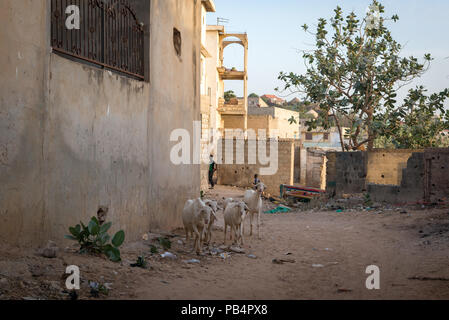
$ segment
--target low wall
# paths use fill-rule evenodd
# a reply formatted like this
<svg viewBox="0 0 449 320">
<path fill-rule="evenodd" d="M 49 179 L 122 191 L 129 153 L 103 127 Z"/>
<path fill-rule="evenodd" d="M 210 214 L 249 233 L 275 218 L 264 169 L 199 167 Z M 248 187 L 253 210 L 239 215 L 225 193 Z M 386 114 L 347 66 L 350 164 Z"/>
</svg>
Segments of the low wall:
<svg viewBox="0 0 449 320">
<path fill-rule="evenodd" d="M 368 152 L 327 152 L 327 192 L 333 195 L 340 195 L 344 193 L 357 193 L 368 192 L 374 201 L 383 201 L 391 203 L 407 203 L 426 202 L 430 203 L 447 202 L 449 198 L 449 175 L 447 171 L 449 160 L 449 149 L 403 150 L 385 150 L 381 149 Z"/>
<path fill-rule="evenodd" d="M 268 164 L 261 164 L 258 156 L 255 164 L 250 164 L 248 160 L 248 155 L 254 156 L 258 154 L 258 147 L 259 141 L 253 140 L 245 140 L 235 139 L 232 141 L 228 141 L 228 146 L 233 146 L 226 148 L 226 140 L 223 139 L 218 142 L 219 149 L 221 148 L 221 155 L 218 160 L 218 184 L 227 185 L 231 185 L 241 187 L 251 187 L 254 179 L 254 174 L 259 174 L 259 178 L 267 187 L 267 192 L 271 194 L 279 194 L 280 184 L 293 184 L 294 170 L 294 139 L 280 139 L 278 142 L 278 170 L 272 175 L 260 175 L 260 168 L 267 168 Z M 233 164 L 224 164 L 227 155 L 229 158 L 232 151 Z M 270 140 L 265 140 L 267 153 L 269 157 L 270 144 Z M 239 165 L 240 156 L 244 161 Z M 239 147 L 243 145 L 243 150 Z"/>
<path fill-rule="evenodd" d="M 327 188 L 329 192 L 338 194 L 347 193 L 362 193 L 367 191 L 367 184 L 392 185 L 400 186 L 402 179 L 402 170 L 406 168 L 408 159 L 416 152 L 423 152 L 423 150 L 407 150 L 378 149 L 368 152 L 328 152 L 327 155 L 328 160 L 327 165 Z"/>
<path fill-rule="evenodd" d="M 413 153 L 408 160 L 407 165 L 402 171 L 402 179 L 400 186 L 396 186 L 373 184 L 368 184 L 368 190 L 373 200 L 400 204 L 403 203 L 414 203 L 418 202 L 433 203 L 447 203 L 449 200 L 449 175 L 447 172 L 447 168 L 449 161 L 449 149 L 428 149 L 423 152 Z"/>
<path fill-rule="evenodd" d="M 403 169 L 407 167 L 407 162 L 408 160 L 414 152 L 421 152 L 424 150 L 392 150 L 378 149 L 366 153 L 367 157 L 367 175 L 366 177 L 367 183 L 389 185 L 400 185 L 401 183 Z"/>
<path fill-rule="evenodd" d="M 363 193 L 365 190 L 367 166 L 367 157 L 365 152 L 328 152 L 327 157 L 326 191 L 331 194 L 356 193 Z"/>
</svg>

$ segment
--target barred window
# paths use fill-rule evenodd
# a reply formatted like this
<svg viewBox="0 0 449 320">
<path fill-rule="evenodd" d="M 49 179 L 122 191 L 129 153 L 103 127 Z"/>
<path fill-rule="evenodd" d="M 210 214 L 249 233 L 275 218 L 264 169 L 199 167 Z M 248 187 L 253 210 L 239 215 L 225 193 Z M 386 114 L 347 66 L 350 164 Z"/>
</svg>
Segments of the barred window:
<svg viewBox="0 0 449 320">
<path fill-rule="evenodd" d="M 51 44 L 53 51 L 104 68 L 112 70 L 143 80 L 145 76 L 145 51 L 144 24 L 138 20 L 135 12 L 127 0 L 51 0 Z"/>
</svg>

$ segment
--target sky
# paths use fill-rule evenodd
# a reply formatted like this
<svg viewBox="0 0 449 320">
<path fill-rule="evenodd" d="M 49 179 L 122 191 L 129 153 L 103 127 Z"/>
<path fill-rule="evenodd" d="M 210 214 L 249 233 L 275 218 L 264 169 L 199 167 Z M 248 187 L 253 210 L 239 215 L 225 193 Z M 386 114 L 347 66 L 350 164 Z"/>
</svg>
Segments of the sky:
<svg viewBox="0 0 449 320">
<path fill-rule="evenodd" d="M 301 25 L 306 24 L 314 31 L 318 18 L 331 18 L 337 5 L 341 7 L 345 16 L 353 10 L 359 17 L 365 15 L 367 7 L 371 4 L 371 0 L 348 0 L 342 1 L 316 0 L 215 0 L 217 12 L 207 14 L 207 24 L 217 24 L 217 17 L 229 19 L 229 23 L 224 23 L 227 32 L 247 32 L 249 41 L 248 76 L 249 74 L 248 89 L 249 93 L 266 94 L 276 94 L 274 88 L 283 86 L 277 78 L 280 71 L 300 73 L 305 73 L 304 61 L 299 50 L 309 50 L 313 48 L 314 38 L 302 30 Z M 414 56 L 420 60 L 426 53 L 430 53 L 434 59 L 429 70 L 425 75 L 414 82 L 411 86 L 424 85 L 432 93 L 449 87 L 449 0 L 385 0 L 380 2 L 385 6 L 385 17 L 389 18 L 394 14 L 398 14 L 400 19 L 397 23 L 388 22 L 388 27 L 392 32 L 393 38 L 403 45 L 401 56 Z M 243 48 L 237 44 L 226 48 L 224 54 L 224 63 L 226 67 L 243 68 Z M 225 81 L 225 90 L 234 90 L 238 96 L 243 96 L 243 83 L 239 81 Z M 403 89 L 398 98 L 403 98 L 407 90 Z"/>
</svg>

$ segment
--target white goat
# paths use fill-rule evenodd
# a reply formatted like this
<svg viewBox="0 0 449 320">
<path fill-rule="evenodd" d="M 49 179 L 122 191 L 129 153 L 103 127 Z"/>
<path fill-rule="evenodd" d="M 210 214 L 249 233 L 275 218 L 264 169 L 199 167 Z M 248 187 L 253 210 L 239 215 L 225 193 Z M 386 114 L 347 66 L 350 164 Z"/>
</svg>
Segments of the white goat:
<svg viewBox="0 0 449 320">
<path fill-rule="evenodd" d="M 205 226 L 209 225 L 210 219 L 211 221 L 212 210 L 209 206 L 205 205 L 203 201 L 199 198 L 194 200 L 188 200 L 185 205 L 183 210 L 182 217 L 185 230 L 186 234 L 186 241 L 190 240 L 189 239 L 189 233 L 192 233 L 194 236 L 194 249 L 198 255 L 202 251 L 202 240 L 204 236 Z"/>
<path fill-rule="evenodd" d="M 253 222 L 254 215 L 258 214 L 257 215 L 257 227 L 258 237 L 260 240 L 260 218 L 263 204 L 262 199 L 262 195 L 266 188 L 264 184 L 261 182 L 256 185 L 256 190 L 246 190 L 244 197 L 244 201 L 249 208 L 250 224 L 250 236 L 252 236 Z"/>
<path fill-rule="evenodd" d="M 222 210 L 222 208 L 218 206 L 218 202 L 211 200 L 204 200 L 205 205 L 210 207 L 212 209 L 212 213 L 210 217 L 209 224 L 207 224 L 205 233 L 204 242 L 207 244 L 209 244 L 211 240 L 213 224 L 218 220 L 217 215 L 218 210 Z"/>
<path fill-rule="evenodd" d="M 231 231 L 230 236 L 231 234 L 231 240 L 234 234 L 234 241 L 238 243 L 239 239 L 242 246 L 243 244 L 243 233 L 242 229 L 244 220 L 246 216 L 248 209 L 247 205 L 242 201 L 238 202 L 232 202 L 227 205 L 224 211 L 224 244 L 226 244 L 226 237 L 227 227 L 230 226 Z"/>
<path fill-rule="evenodd" d="M 224 208 L 225 210 L 228 205 L 229 204 L 237 201 L 232 198 L 226 198 L 224 201 Z"/>
</svg>

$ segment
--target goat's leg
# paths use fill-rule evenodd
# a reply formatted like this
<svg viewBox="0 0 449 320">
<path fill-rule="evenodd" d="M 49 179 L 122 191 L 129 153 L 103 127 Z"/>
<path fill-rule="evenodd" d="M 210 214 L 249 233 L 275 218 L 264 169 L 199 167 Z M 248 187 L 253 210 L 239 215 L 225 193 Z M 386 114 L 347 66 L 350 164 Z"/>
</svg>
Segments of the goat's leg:
<svg viewBox="0 0 449 320">
<path fill-rule="evenodd" d="M 205 229 L 204 227 L 198 230 L 200 232 L 199 245 L 199 251 L 202 252 L 203 247 L 203 243 L 205 236 Z"/>
<path fill-rule="evenodd" d="M 258 212 L 257 221 L 257 225 L 258 239 L 260 239 L 260 224 L 261 212 L 262 208 L 259 208 Z"/>
<path fill-rule="evenodd" d="M 194 249 L 198 255 L 199 253 L 199 244 L 201 237 L 201 235 L 199 231 L 196 226 L 193 227 L 194 231 L 194 237 L 195 235 L 194 245 Z"/>
<path fill-rule="evenodd" d="M 209 229 L 207 235 L 207 244 L 209 245 L 211 242 L 211 233 L 212 235 L 211 229 Z"/>
<path fill-rule="evenodd" d="M 239 227 L 239 233 L 241 234 L 239 234 L 241 246 L 245 245 L 244 244 L 243 235 L 244 234 L 243 231 L 243 222 L 242 222 Z"/>
<path fill-rule="evenodd" d="M 227 225 L 225 222 L 224 229 L 224 245 L 226 245 L 226 235 L 227 229 Z"/>
<path fill-rule="evenodd" d="M 252 222 L 253 218 L 253 214 L 251 211 L 250 216 L 250 236 L 252 236 L 253 230 L 253 224 Z"/>
</svg>

